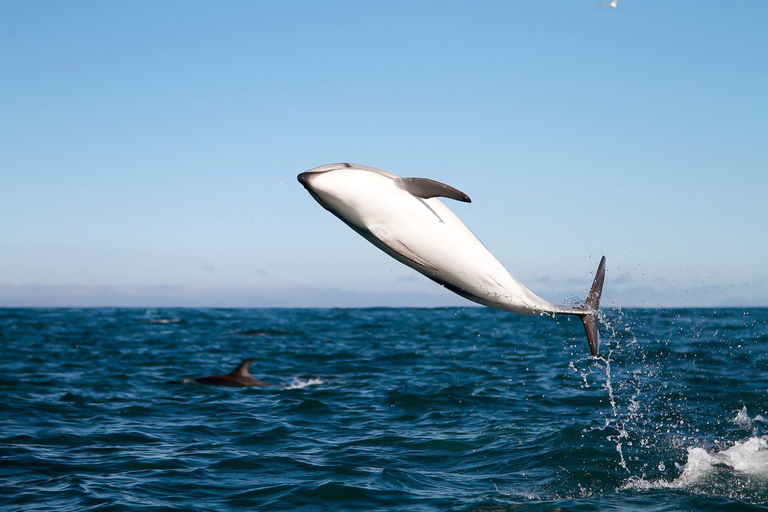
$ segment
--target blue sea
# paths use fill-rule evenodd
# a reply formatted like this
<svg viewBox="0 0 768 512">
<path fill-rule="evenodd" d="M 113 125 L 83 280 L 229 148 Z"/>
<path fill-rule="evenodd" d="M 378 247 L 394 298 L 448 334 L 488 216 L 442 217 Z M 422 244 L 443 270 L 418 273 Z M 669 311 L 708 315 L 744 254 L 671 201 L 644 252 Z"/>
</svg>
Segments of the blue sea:
<svg viewBox="0 0 768 512">
<path fill-rule="evenodd" d="M 600 358 L 591 358 L 579 319 L 518 316 L 481 307 L 422 309 L 0 309 L 0 510 L 330 510 L 498 511 L 516 510 L 600 511 L 623 510 L 768 510 L 768 309 L 605 309 L 602 313 Z M 246 357 L 252 357 L 251 374 L 271 386 L 244 388 L 207 387 L 194 382 L 194 377 L 227 373 Z"/>
</svg>

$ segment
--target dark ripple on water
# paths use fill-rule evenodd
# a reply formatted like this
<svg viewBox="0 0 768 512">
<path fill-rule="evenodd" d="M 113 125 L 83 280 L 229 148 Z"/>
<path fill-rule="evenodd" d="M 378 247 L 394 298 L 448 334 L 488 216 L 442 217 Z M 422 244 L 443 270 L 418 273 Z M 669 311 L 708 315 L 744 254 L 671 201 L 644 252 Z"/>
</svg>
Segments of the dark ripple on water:
<svg viewBox="0 0 768 512">
<path fill-rule="evenodd" d="M 434 510 L 531 509 L 596 510 L 633 508 L 652 510 L 760 509 L 768 500 L 768 358 L 768 309 L 607 311 L 603 320 L 604 359 L 587 358 L 581 325 L 576 320 L 521 317 L 479 308 L 459 309 L 271 310 L 105 309 L 0 310 L 0 388 L 3 398 L 0 426 L 0 506 L 10 509 L 211 510 L 260 509 L 283 510 L 390 509 Z M 253 357 L 252 374 L 273 386 L 242 389 L 204 387 L 193 382 L 192 377 L 230 371 L 243 357 Z"/>
</svg>

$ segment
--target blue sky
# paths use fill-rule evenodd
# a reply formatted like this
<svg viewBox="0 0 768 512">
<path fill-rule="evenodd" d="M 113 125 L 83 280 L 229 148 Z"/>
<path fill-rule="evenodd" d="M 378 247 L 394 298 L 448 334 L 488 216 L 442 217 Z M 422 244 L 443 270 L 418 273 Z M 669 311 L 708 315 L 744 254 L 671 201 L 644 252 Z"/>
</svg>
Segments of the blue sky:
<svg viewBox="0 0 768 512">
<path fill-rule="evenodd" d="M 470 304 L 384 255 L 316 204 L 295 179 L 299 172 L 328 163 L 347 161 L 442 181 L 469 193 L 473 204 L 446 202 L 520 281 L 552 302 L 586 293 L 601 255 L 608 258 L 604 303 L 618 307 L 768 305 L 768 60 L 768 1 L 621 0 L 616 11 L 591 0 L 507 1 L 282 1 L 1 2 L 0 13 L 0 158 L 3 197 L 0 208 L 0 306 L 433 306 Z"/>
</svg>

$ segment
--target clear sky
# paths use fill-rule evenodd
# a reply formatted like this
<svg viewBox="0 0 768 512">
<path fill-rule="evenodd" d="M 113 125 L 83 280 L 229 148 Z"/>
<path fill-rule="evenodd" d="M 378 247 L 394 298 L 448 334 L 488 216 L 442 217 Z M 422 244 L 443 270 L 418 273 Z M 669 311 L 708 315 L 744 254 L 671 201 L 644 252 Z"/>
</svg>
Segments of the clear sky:
<svg viewBox="0 0 768 512">
<path fill-rule="evenodd" d="M 600 6 L 600 0 L 494 1 L 114 1 L 3 1 L 0 7 L 0 306 L 433 306 L 470 304 L 386 256 L 320 207 L 295 180 L 298 173 L 323 164 L 346 161 L 445 182 L 469 194 L 472 205 L 445 200 L 517 279 L 552 302 L 586 293 L 601 255 L 608 259 L 604 304 L 618 306 L 768 305 L 768 2 L 760 0 L 619 0 L 618 10 Z"/>
</svg>

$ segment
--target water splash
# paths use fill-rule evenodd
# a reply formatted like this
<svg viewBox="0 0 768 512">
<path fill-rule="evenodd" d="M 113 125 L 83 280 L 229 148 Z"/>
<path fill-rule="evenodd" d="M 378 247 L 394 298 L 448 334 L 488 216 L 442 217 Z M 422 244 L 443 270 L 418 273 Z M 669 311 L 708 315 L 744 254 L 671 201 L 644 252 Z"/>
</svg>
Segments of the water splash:
<svg viewBox="0 0 768 512">
<path fill-rule="evenodd" d="M 639 335 L 618 346 L 615 351 L 628 348 L 632 350 L 631 358 L 624 351 L 618 373 L 627 372 L 617 381 L 606 361 L 606 391 L 615 398 L 611 403 L 615 424 L 629 434 L 626 444 L 630 449 L 625 455 L 631 475 L 618 489 L 622 490 L 679 489 L 697 495 L 735 499 L 751 503 L 764 503 L 768 486 L 768 436 L 764 435 L 766 422 L 760 413 L 751 418 L 746 406 L 733 410 L 725 417 L 704 427 L 695 417 L 704 414 L 699 410 L 700 404 L 711 407 L 716 404 L 714 396 L 690 396 L 666 368 L 689 375 L 697 375 L 701 364 L 721 364 L 723 353 L 703 350 L 692 353 L 673 345 L 671 341 L 683 335 L 693 339 L 717 338 L 719 333 L 705 329 L 710 317 L 705 314 L 698 318 L 678 314 L 664 318 L 654 317 L 644 326 L 641 319 L 635 326 Z M 612 335 L 623 336 L 630 326 L 621 327 L 621 316 L 618 322 L 600 324 Z M 612 441 L 624 440 L 619 435 L 607 436 Z M 644 339 L 650 331 L 655 338 Z M 609 352 L 608 361 L 613 361 L 613 354 Z M 741 439 L 733 439 L 741 432 Z"/>
<path fill-rule="evenodd" d="M 743 442 L 734 442 L 732 446 L 719 451 L 696 447 L 687 447 L 687 460 L 682 469 L 681 474 L 673 480 L 662 479 L 648 481 L 641 477 L 633 476 L 620 488 L 624 490 L 681 489 L 699 494 L 713 496 L 728 496 L 748 501 L 759 501 L 768 483 L 768 436 L 752 437 Z"/>
<path fill-rule="evenodd" d="M 617 431 L 617 435 L 610 435 L 606 438 L 616 444 L 616 450 L 619 455 L 620 461 L 619 463 L 622 468 L 630 473 L 623 451 L 623 440 L 628 439 L 629 435 L 625 426 L 624 422 L 620 421 L 619 413 L 617 412 L 616 399 L 613 388 L 612 381 L 610 359 L 612 351 L 609 351 L 608 356 L 604 358 L 598 357 L 604 364 L 605 372 L 605 380 L 604 387 L 607 392 L 612 411 L 614 427 Z"/>
<path fill-rule="evenodd" d="M 735 476 L 742 476 L 731 472 L 733 471 L 741 473 L 745 476 L 757 477 L 768 480 L 768 436 L 753 437 L 743 442 L 736 442 L 729 448 L 719 451 L 710 452 L 702 448 L 694 447 L 688 448 L 688 460 L 681 475 L 671 484 L 677 486 L 684 486 L 703 481 L 710 475 L 721 472 L 730 472 Z"/>
<path fill-rule="evenodd" d="M 739 410 L 735 418 L 731 420 L 731 422 L 743 427 L 748 427 L 752 425 L 752 421 L 747 414 L 747 409 L 745 405 L 741 410 Z"/>
<path fill-rule="evenodd" d="M 603 342 L 603 350 L 607 351 L 607 355 L 584 358 L 569 364 L 570 368 L 581 375 L 584 387 L 590 387 L 589 376 L 596 375 L 602 377 L 601 387 L 605 390 L 611 408 L 610 415 L 604 417 L 604 425 L 587 429 L 587 431 L 601 430 L 616 432 L 607 434 L 606 439 L 614 445 L 619 458 L 618 464 L 626 473 L 631 473 L 624 451 L 624 444 L 629 442 L 630 434 L 627 423 L 633 416 L 638 407 L 637 399 L 640 393 L 639 383 L 636 385 L 626 408 L 629 414 L 625 415 L 614 388 L 614 377 L 612 373 L 611 363 L 614 352 L 621 352 L 626 349 L 621 345 L 627 345 L 626 337 L 632 347 L 637 347 L 636 338 L 627 322 L 622 323 L 623 314 L 620 309 L 612 313 L 617 316 L 617 320 L 610 320 L 605 313 L 601 311 L 598 317 L 602 331 L 608 331 Z M 577 364 L 585 361 L 589 363 L 588 367 L 584 369 L 577 368 Z"/>
<path fill-rule="evenodd" d="M 764 417 L 759 414 L 752 418 L 749 417 L 746 406 L 743 406 L 739 411 L 738 409 L 736 417 L 731 420 L 730 421 L 740 427 L 747 429 L 752 429 L 754 435 L 758 435 L 762 426 L 768 423 Z"/>
</svg>

